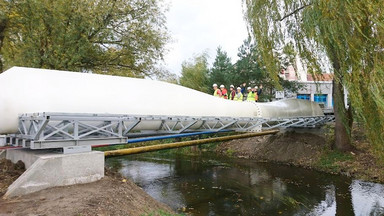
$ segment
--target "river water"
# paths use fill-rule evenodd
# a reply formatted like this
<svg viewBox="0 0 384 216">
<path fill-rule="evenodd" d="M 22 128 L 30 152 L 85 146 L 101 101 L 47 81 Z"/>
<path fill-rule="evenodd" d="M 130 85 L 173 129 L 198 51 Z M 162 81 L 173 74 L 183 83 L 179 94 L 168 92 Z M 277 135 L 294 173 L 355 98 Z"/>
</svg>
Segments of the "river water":
<svg viewBox="0 0 384 216">
<path fill-rule="evenodd" d="M 236 159 L 220 158 L 211 154 L 205 154 L 197 156 L 160 156 L 152 154 L 141 154 L 141 155 L 112 158 L 107 160 L 107 166 L 118 168 L 123 175 L 132 180 L 155 199 L 166 204 L 179 213 L 191 215 L 319 215 L 341 215 L 345 216 L 352 215 L 384 215 L 384 185 L 351 179 L 346 177 L 326 174 L 299 168 L 267 163 L 257 163 L 247 159 Z"/>
</svg>

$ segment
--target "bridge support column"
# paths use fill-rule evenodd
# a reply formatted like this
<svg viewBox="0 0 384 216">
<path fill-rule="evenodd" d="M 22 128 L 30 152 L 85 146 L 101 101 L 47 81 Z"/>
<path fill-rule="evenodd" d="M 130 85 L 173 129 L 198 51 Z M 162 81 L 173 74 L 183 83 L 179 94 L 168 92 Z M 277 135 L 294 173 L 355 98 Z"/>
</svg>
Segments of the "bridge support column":
<svg viewBox="0 0 384 216">
<path fill-rule="evenodd" d="M 4 197 L 20 196 L 23 195 L 52 187 L 87 183 L 96 181 L 104 177 L 104 153 L 97 151 L 87 152 L 83 153 L 67 154 L 56 153 L 49 150 L 12 149 L 8 149 L 5 157 L 15 163 L 20 160 L 23 161 L 26 167 L 26 171 L 14 182 L 10 185 Z"/>
</svg>

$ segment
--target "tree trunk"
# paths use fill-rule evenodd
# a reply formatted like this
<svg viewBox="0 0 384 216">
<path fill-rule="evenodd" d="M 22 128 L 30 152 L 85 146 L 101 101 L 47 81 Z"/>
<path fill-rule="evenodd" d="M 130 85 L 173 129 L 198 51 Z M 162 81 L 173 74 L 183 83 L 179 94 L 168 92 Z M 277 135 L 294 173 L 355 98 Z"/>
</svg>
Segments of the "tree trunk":
<svg viewBox="0 0 384 216">
<path fill-rule="evenodd" d="M 334 104 L 335 126 L 335 141 L 332 146 L 333 149 L 337 149 L 343 151 L 348 151 L 352 150 L 351 139 L 351 127 L 352 117 L 351 113 L 348 113 L 345 107 L 344 98 L 344 89 L 340 78 L 335 69 L 335 76 L 333 82 L 333 94 Z"/>
<path fill-rule="evenodd" d="M 337 53 L 334 47 L 330 46 L 329 54 L 330 54 L 332 65 L 334 70 L 333 85 L 334 114 L 335 116 L 335 140 L 331 148 L 334 149 L 340 150 L 345 152 L 353 149 L 351 142 L 351 124 L 353 117 L 352 112 L 348 112 L 345 106 L 344 97 L 343 74 L 341 70 L 340 61 L 337 55 Z"/>
</svg>

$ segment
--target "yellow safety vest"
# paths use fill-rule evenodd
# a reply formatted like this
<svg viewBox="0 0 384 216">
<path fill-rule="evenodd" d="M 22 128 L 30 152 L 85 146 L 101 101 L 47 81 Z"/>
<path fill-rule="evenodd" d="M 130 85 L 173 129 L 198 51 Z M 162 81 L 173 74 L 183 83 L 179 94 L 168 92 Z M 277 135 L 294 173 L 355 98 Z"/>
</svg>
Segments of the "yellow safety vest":
<svg viewBox="0 0 384 216">
<path fill-rule="evenodd" d="M 221 97 L 221 95 L 217 92 L 221 90 L 217 89 L 214 91 L 214 92 L 213 96 L 217 97 Z"/>
<path fill-rule="evenodd" d="M 236 93 L 235 98 L 234 96 L 234 101 L 242 101 L 243 99 L 243 94 L 241 93 Z"/>
<path fill-rule="evenodd" d="M 254 103 L 255 99 L 255 93 L 251 92 L 249 92 L 247 96 L 247 101 L 253 101 Z"/>
</svg>

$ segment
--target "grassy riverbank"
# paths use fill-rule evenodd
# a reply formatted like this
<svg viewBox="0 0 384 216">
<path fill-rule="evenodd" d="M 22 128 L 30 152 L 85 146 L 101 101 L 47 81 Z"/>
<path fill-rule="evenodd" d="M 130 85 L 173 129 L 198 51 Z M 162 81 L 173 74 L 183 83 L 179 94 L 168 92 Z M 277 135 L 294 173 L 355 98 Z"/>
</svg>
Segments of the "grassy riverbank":
<svg viewBox="0 0 384 216">
<path fill-rule="evenodd" d="M 360 133 L 353 137 L 353 141 L 355 149 L 350 152 L 340 152 L 336 150 L 331 150 L 328 148 L 323 149 L 320 153 L 320 158 L 312 165 L 314 168 L 325 172 L 338 174 L 338 173 L 363 180 L 367 180 L 375 182 L 384 183 L 384 164 L 381 163 L 379 158 L 374 154 L 374 149 L 365 138 Z"/>
<path fill-rule="evenodd" d="M 331 150 L 330 145 L 334 137 L 332 126 L 327 126 L 321 130 L 315 129 L 295 132 L 293 131 L 272 135 L 235 140 L 221 143 L 214 143 L 197 146 L 165 150 L 156 152 L 148 153 L 155 156 L 158 155 L 176 154 L 187 155 L 198 155 L 203 151 L 214 152 L 224 157 L 247 158 L 263 162 L 270 162 L 296 166 L 307 168 L 333 174 L 340 174 L 359 179 L 376 182 L 384 183 L 384 164 L 381 164 L 375 155 L 372 147 L 368 142 L 361 128 L 355 126 L 352 141 L 354 146 L 354 150 L 350 152 L 342 152 L 335 150 Z M 140 143 L 98 148 L 98 150 L 107 150 L 161 144 L 182 141 L 207 138 L 207 135 L 177 139 L 162 140 Z M 218 136 L 233 135 L 234 133 L 214 134 L 213 136 Z"/>
<path fill-rule="evenodd" d="M 381 183 L 384 183 L 384 165 L 380 163 L 380 160 L 375 156 L 373 148 L 366 139 L 361 129 L 356 127 L 353 139 L 354 150 L 349 152 L 342 152 L 335 150 L 331 150 L 330 143 L 333 137 L 332 133 L 326 132 L 332 130 L 326 130 L 321 134 L 291 132 L 270 136 L 252 138 L 240 140 L 235 140 L 217 145 L 216 152 L 219 154 L 231 157 L 246 158 L 266 162 L 271 162 L 297 166 L 333 174 L 340 174 L 359 179 Z"/>
</svg>

